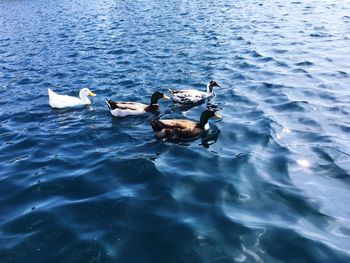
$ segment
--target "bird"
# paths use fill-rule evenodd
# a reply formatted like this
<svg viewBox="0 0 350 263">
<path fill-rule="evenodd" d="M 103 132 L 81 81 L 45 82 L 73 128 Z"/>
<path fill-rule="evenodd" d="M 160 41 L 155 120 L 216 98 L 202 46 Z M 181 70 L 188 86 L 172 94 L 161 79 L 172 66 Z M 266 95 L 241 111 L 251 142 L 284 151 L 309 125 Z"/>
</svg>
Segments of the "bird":
<svg viewBox="0 0 350 263">
<path fill-rule="evenodd" d="M 158 91 L 153 93 L 151 97 L 150 103 L 149 105 L 141 103 L 135 102 L 116 102 L 111 100 L 105 97 L 105 101 L 109 109 L 111 114 L 116 117 L 122 117 L 130 115 L 139 115 L 144 114 L 149 112 L 153 113 L 158 111 L 159 107 L 158 102 L 159 99 L 162 99 L 169 100 L 170 98 L 164 94 Z"/>
<path fill-rule="evenodd" d="M 90 98 L 89 100 L 88 96 L 96 96 L 96 94 L 92 92 L 89 88 L 82 88 L 79 93 L 79 97 L 80 98 L 66 95 L 61 95 L 56 93 L 49 88 L 48 89 L 49 103 L 52 108 L 62 108 L 79 106 L 84 105 L 90 105 L 91 103 Z"/>
<path fill-rule="evenodd" d="M 204 110 L 201 115 L 199 122 L 189 120 L 179 119 L 171 119 L 165 120 L 167 119 L 160 120 L 154 119 L 151 121 L 151 125 L 154 132 L 156 138 L 159 139 L 191 139 L 195 138 L 203 133 L 204 131 L 209 130 L 210 126 L 209 125 L 208 120 L 213 117 L 218 118 L 223 118 L 214 111 L 210 110 Z"/>
<path fill-rule="evenodd" d="M 173 101 L 182 104 L 194 104 L 199 103 L 204 101 L 205 99 L 210 98 L 214 95 L 213 91 L 213 87 L 218 86 L 216 87 L 221 87 L 216 81 L 212 80 L 208 82 L 207 87 L 207 92 L 200 91 L 193 89 L 182 90 L 170 89 L 169 90 L 172 95 Z"/>
</svg>

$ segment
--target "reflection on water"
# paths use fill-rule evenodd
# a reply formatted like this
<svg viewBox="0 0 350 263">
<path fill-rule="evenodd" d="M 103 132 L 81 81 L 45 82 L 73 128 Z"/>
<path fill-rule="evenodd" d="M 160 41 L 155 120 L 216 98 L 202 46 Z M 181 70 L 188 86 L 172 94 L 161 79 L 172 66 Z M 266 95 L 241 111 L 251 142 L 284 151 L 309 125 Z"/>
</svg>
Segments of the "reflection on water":
<svg viewBox="0 0 350 263">
<path fill-rule="evenodd" d="M 214 144 L 217 140 L 219 136 L 220 132 L 219 128 L 216 125 L 212 124 L 210 125 L 210 129 L 203 132 L 203 133 L 201 136 L 201 141 L 202 145 L 206 148 L 209 148 L 210 146 L 210 145 Z"/>
</svg>

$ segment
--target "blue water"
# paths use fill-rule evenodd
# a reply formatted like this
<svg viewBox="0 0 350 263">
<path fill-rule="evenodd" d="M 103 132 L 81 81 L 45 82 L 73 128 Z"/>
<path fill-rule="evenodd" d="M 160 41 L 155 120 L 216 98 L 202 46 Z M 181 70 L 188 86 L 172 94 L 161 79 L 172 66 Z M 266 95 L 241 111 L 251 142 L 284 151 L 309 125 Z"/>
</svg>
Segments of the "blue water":
<svg viewBox="0 0 350 263">
<path fill-rule="evenodd" d="M 162 1 L 72 0 L 53 1 L 43 0 L 0 0 L 0 262 L 217 262 L 350 262 L 350 3 L 346 1 L 307 0 L 303 1 L 261 0 Z M 215 122 L 216 138 L 209 143 L 199 140 L 182 143 L 164 142 L 155 140 L 149 123 L 153 115 L 120 119 L 111 117 L 103 99 L 148 101 L 155 90 L 166 92 L 168 88 L 193 88 L 205 90 L 206 83 L 212 79 L 218 80 L 224 88 L 216 90 L 216 96 L 211 102 L 221 108 L 222 121 Z M 76 95 L 83 86 L 88 86 L 97 94 L 91 107 L 54 110 L 48 106 L 47 87 L 63 94 Z M 200 105 L 188 110 L 162 100 L 160 113 L 162 118 L 180 118 L 197 119 L 206 106 Z"/>
</svg>

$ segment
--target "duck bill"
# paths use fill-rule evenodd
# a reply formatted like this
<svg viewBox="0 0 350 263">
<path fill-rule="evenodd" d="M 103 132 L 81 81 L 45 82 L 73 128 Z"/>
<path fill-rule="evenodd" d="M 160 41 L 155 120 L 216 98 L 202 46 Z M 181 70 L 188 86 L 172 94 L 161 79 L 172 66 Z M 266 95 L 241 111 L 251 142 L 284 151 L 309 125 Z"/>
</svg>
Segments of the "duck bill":
<svg viewBox="0 0 350 263">
<path fill-rule="evenodd" d="M 170 100 L 170 97 L 169 97 L 165 95 L 164 94 L 162 98 L 166 100 Z"/>
<path fill-rule="evenodd" d="M 96 94 L 92 92 L 91 92 L 87 95 L 92 96 L 96 96 Z"/>
<path fill-rule="evenodd" d="M 213 117 L 216 118 L 221 119 L 222 117 L 222 116 L 216 113 L 215 113 Z"/>
</svg>

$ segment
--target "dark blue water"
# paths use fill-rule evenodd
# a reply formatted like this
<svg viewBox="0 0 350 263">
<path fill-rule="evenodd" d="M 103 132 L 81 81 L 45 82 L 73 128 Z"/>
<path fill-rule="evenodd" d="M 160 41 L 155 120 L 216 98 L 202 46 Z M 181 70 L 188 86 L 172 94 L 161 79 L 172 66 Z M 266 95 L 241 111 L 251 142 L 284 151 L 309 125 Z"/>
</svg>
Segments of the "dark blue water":
<svg viewBox="0 0 350 263">
<path fill-rule="evenodd" d="M 216 1 L 116 1 L 66 0 L 58 1 L 0 0 L 0 262 L 250 262 L 350 262 L 350 3 L 346 1 L 309 0 L 305 1 L 260 0 Z M 219 104 L 223 120 L 214 123 L 219 130 L 216 142 L 207 143 L 200 140 L 179 144 L 155 140 L 150 126 L 151 115 L 118 119 L 111 116 L 103 100 L 105 96 L 113 99 L 147 101 L 154 91 L 188 87 L 202 89 L 211 78 L 217 80 L 226 88 L 218 91 L 212 103 Z M 83 86 L 89 86 L 97 95 L 92 106 L 54 111 L 48 106 L 47 87 L 64 94 L 76 95 Z M 177 108 L 170 102 L 161 102 L 161 117 L 197 119 L 205 104 L 189 110 Z"/>
</svg>

